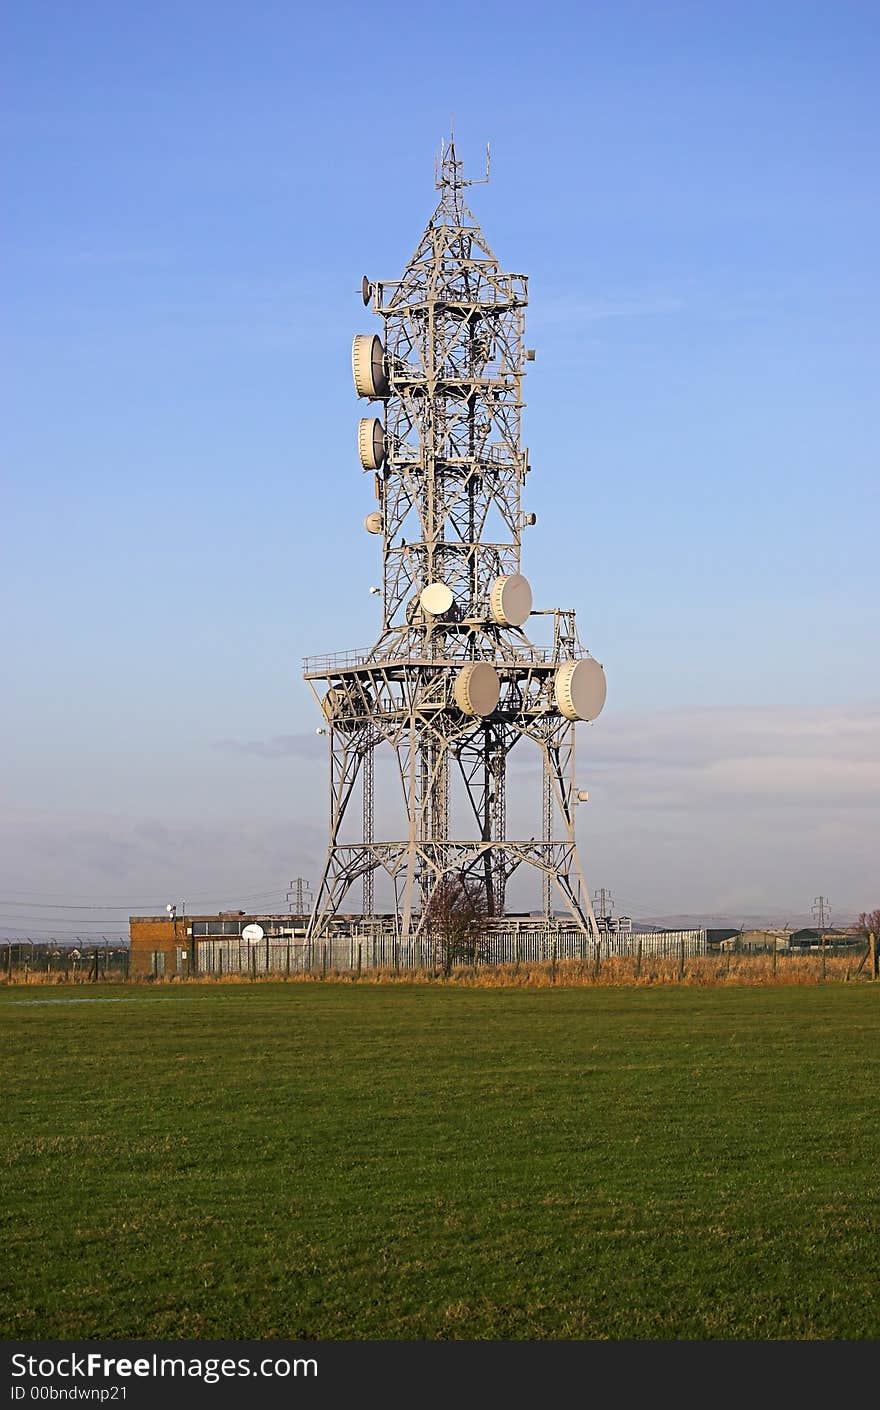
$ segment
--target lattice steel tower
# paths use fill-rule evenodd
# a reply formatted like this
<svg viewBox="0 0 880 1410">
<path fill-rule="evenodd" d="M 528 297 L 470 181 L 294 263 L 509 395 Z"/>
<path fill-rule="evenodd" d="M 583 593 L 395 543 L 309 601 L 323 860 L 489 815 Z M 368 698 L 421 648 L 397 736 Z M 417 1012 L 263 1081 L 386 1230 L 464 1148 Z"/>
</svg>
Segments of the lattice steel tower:
<svg viewBox="0 0 880 1410">
<path fill-rule="evenodd" d="M 383 868 L 393 883 L 397 935 L 405 941 L 421 935 L 430 898 L 445 876 L 464 877 L 484 887 L 489 916 L 503 916 L 508 879 L 524 863 L 543 873 L 544 914 L 550 918 L 556 888 L 578 926 L 596 938 L 598 932 L 575 845 L 575 721 L 596 718 L 605 701 L 604 669 L 580 646 L 573 610 L 533 611 L 531 587 L 520 571 L 521 533 L 536 517 L 521 510 L 521 492 L 531 465 L 520 439 L 524 364 L 534 356 L 523 344 L 527 278 L 504 272 L 463 199 L 463 168 L 452 141 L 441 149 L 434 177 L 441 199 L 401 280 L 363 284 L 364 303 L 384 320 L 384 340 L 371 333 L 355 336 L 351 357 L 357 394 L 381 405 L 382 415 L 362 418 L 357 436 L 361 464 L 372 476 L 378 507 L 366 516 L 365 528 L 383 544 L 383 620 L 380 638 L 370 651 L 305 659 L 304 673 L 324 713 L 330 748 L 330 842 L 309 928 L 313 936 L 327 933 L 353 884 L 362 881 L 364 917 L 374 914 L 373 873 Z M 538 745 L 543 761 L 542 796 L 534 801 L 538 836 L 508 837 L 506 813 L 507 764 L 511 751 L 523 737 Z M 374 755 L 393 756 L 399 783 L 400 822 L 385 841 L 374 837 Z M 535 646 L 523 630 L 530 617 L 550 628 L 547 647 Z"/>
</svg>

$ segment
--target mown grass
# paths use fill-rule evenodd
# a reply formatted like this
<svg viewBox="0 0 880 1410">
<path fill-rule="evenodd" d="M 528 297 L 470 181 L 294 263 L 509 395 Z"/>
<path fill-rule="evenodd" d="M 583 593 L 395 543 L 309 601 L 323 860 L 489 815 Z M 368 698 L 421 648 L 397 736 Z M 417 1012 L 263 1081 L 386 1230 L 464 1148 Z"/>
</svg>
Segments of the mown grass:
<svg viewBox="0 0 880 1410">
<path fill-rule="evenodd" d="M 6 989 L 0 1000 L 5 1059 L 2 1112 L 3 1216 L 6 1255 L 0 1270 L 0 1333 L 6 1337 L 451 1338 L 877 1338 L 880 1334 L 880 1113 L 877 1100 L 878 985 L 511 989 L 325 984 L 90 988 L 86 996 Z"/>
</svg>

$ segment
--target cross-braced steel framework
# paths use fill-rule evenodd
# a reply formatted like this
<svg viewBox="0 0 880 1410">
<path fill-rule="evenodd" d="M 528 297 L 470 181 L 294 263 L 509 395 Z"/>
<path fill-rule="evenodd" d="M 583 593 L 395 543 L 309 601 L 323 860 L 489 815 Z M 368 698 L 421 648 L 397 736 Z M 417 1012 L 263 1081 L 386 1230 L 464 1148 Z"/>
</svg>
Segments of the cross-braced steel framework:
<svg viewBox="0 0 880 1410">
<path fill-rule="evenodd" d="M 522 384 L 529 353 L 523 346 L 527 277 L 504 272 L 464 200 L 462 166 L 452 141 L 442 149 L 435 173 L 440 201 L 401 280 L 364 284 L 364 300 L 384 322 L 384 340 L 359 334 L 353 352 L 356 388 L 385 414 L 360 421 L 362 466 L 373 474 L 377 506 L 365 523 L 383 541 L 383 631 L 371 651 L 305 659 L 303 672 L 324 712 L 330 748 L 330 837 L 310 924 L 313 937 L 329 932 L 348 893 L 360 880 L 365 920 L 374 914 L 374 874 L 381 869 L 392 879 L 396 933 L 403 942 L 421 936 L 435 889 L 453 874 L 484 887 L 487 915 L 502 917 L 508 881 L 523 863 L 543 873 L 543 904 L 549 921 L 555 894 L 560 894 L 576 925 L 596 939 L 599 934 L 575 846 L 575 719 L 592 718 L 602 706 L 584 708 L 584 673 L 594 696 L 601 669 L 579 643 L 573 610 L 531 611 L 531 590 L 520 572 L 521 534 L 535 516 L 522 514 L 521 493 L 531 465 L 521 441 Z M 507 836 L 506 785 L 510 752 L 524 737 L 538 746 L 542 763 L 538 837 Z M 374 774 L 374 757 L 385 752 L 397 762 L 401 824 L 387 841 L 375 838 L 374 798 L 383 776 Z M 551 645 L 534 646 L 522 627 L 530 616 L 553 630 Z M 360 813 L 359 836 L 346 834 Z"/>
</svg>

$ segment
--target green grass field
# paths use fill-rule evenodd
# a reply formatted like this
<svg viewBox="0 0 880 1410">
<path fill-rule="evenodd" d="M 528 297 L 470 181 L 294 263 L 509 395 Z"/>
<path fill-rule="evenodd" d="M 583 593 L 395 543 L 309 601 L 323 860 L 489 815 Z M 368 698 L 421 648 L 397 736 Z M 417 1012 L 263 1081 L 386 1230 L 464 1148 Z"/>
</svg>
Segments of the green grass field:
<svg viewBox="0 0 880 1410">
<path fill-rule="evenodd" d="M 88 990 L 115 1002 L 72 1002 L 69 992 L 12 988 L 0 994 L 4 1060 L 2 1119 L 4 1258 L 0 1272 L 0 1334 L 28 1338 L 880 1338 L 880 1117 L 878 1071 L 880 986 L 508 990 L 318 984 Z"/>
</svg>

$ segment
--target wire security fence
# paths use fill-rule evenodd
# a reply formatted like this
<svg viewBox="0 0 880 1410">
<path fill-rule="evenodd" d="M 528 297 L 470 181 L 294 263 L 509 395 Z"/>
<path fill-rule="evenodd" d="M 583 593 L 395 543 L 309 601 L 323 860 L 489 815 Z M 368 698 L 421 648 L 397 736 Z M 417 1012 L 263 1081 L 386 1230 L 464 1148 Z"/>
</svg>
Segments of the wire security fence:
<svg viewBox="0 0 880 1410">
<path fill-rule="evenodd" d="M 418 970 L 437 967 L 440 946 L 425 938 L 402 943 L 392 933 L 352 934 L 317 940 L 295 937 L 278 939 L 267 936 L 251 944 L 239 937 L 208 937 L 195 942 L 194 972 L 204 975 L 293 975 L 317 971 Z M 706 954 L 706 931 L 697 929 L 640 935 L 611 935 L 602 937 L 597 945 L 581 931 L 558 926 L 493 930 L 481 944 L 479 964 L 491 965 L 532 964 L 568 960 L 604 960 L 623 955 L 690 958 Z"/>
</svg>

